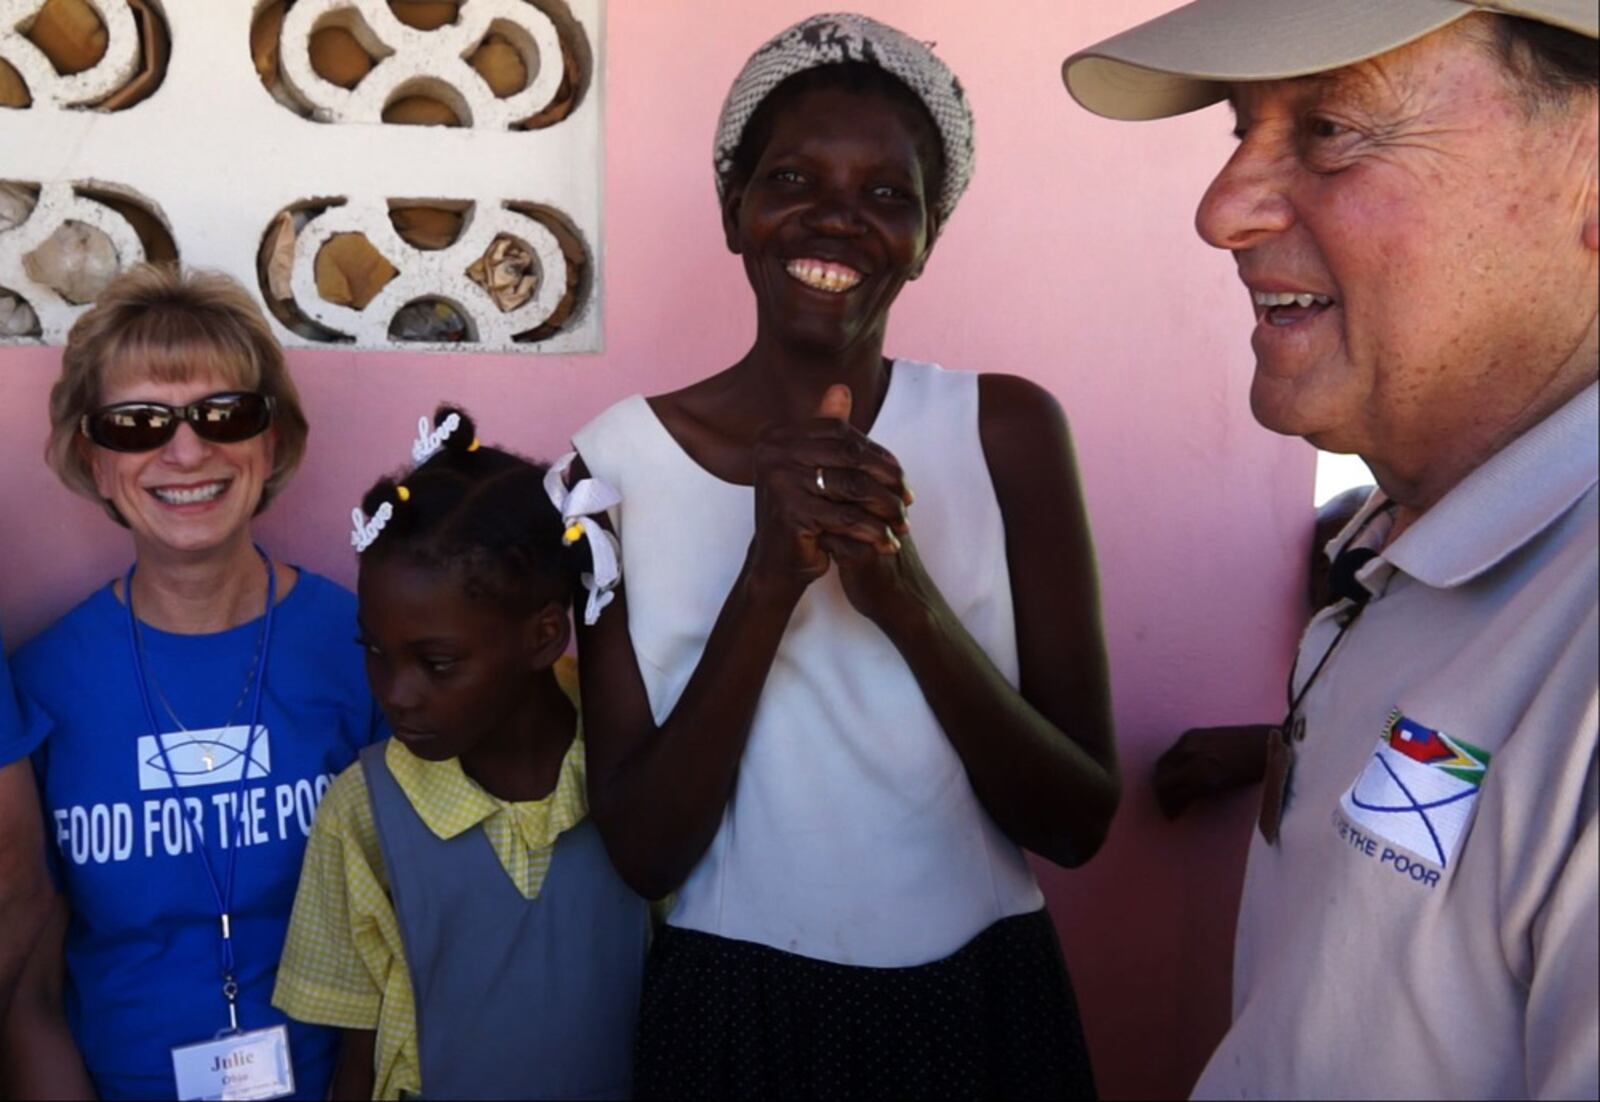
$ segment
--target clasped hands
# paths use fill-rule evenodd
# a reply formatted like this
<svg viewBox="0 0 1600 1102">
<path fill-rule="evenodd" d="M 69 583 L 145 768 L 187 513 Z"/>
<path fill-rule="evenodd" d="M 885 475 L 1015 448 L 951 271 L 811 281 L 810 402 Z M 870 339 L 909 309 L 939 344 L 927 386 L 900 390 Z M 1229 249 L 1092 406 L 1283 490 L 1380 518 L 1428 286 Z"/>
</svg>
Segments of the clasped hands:
<svg viewBox="0 0 1600 1102">
<path fill-rule="evenodd" d="M 762 432 L 755 447 L 755 535 L 751 550 L 751 568 L 762 578 L 794 587 L 795 596 L 837 563 L 846 596 L 857 610 L 881 626 L 897 611 L 905 609 L 930 587 L 911 538 L 906 512 L 913 499 L 896 456 L 849 425 L 853 397 L 847 385 L 829 386 L 814 417 L 800 423 L 770 427 Z"/>
</svg>

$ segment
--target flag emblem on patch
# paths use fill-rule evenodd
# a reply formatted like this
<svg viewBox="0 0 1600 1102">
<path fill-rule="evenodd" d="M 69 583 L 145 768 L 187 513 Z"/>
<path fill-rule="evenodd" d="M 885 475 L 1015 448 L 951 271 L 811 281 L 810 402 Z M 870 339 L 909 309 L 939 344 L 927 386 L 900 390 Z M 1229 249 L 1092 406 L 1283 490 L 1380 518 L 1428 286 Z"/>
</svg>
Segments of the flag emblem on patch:
<svg viewBox="0 0 1600 1102">
<path fill-rule="evenodd" d="M 1464 740 L 1424 725 L 1395 710 L 1391 713 L 1367 765 L 1340 802 L 1344 815 L 1377 835 L 1447 869 L 1466 834 L 1473 809 L 1492 754 Z"/>
</svg>

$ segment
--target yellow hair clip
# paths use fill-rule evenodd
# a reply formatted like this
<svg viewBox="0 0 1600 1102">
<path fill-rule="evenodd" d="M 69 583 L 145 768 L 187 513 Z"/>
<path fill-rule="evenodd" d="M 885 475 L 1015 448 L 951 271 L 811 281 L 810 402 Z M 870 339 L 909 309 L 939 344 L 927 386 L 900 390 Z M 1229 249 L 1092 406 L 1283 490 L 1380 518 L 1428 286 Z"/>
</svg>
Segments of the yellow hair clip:
<svg viewBox="0 0 1600 1102">
<path fill-rule="evenodd" d="M 466 450 L 470 453 L 478 450 L 481 446 L 481 442 L 475 437 Z"/>
<path fill-rule="evenodd" d="M 563 534 L 563 544 L 570 546 L 584 536 L 585 530 L 584 526 L 580 521 L 575 521 L 566 528 Z"/>
<path fill-rule="evenodd" d="M 400 502 L 405 502 L 409 501 L 411 495 L 409 490 L 405 485 L 401 484 L 396 486 L 396 496 Z"/>
</svg>

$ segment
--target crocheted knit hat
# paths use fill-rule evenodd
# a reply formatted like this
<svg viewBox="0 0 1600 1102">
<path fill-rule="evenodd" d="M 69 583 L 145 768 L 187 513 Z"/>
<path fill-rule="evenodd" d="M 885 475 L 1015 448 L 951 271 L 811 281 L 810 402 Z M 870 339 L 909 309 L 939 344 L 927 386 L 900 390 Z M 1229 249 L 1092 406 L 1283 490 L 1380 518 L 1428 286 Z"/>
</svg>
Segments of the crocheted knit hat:
<svg viewBox="0 0 1600 1102">
<path fill-rule="evenodd" d="M 970 182 L 974 164 L 973 119 L 963 88 L 953 73 L 927 46 L 886 25 L 859 14 L 839 13 L 814 15 L 786 29 L 755 51 L 731 86 L 722 109 L 715 136 L 714 161 L 719 199 L 725 197 L 727 181 L 745 128 L 763 100 L 784 80 L 798 73 L 827 64 L 862 62 L 873 64 L 901 80 L 926 106 L 938 129 L 944 150 L 945 176 L 936 207 L 942 221 L 946 220 Z"/>
</svg>

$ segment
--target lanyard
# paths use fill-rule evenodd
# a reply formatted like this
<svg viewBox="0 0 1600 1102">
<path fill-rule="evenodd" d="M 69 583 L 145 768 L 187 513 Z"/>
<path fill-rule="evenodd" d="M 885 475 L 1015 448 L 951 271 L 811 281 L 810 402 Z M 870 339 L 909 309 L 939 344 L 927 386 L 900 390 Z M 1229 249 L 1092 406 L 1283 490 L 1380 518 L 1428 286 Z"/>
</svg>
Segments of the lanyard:
<svg viewBox="0 0 1600 1102">
<path fill-rule="evenodd" d="M 1336 651 L 1369 603 L 1372 595 L 1356 578 L 1357 572 L 1378 553 L 1372 548 L 1351 546 L 1373 520 L 1386 510 L 1379 510 L 1367 516 L 1330 566 L 1330 581 L 1335 596 L 1343 598 L 1353 606 L 1341 614 L 1339 628 L 1297 694 L 1294 689 L 1300 656 L 1298 652 L 1291 668 L 1286 689 L 1288 710 L 1282 723 L 1269 738 L 1262 800 L 1258 822 L 1263 837 L 1269 845 L 1277 844 L 1282 817 L 1288 801 L 1290 776 L 1294 766 L 1295 744 L 1304 737 L 1304 719 L 1300 714 L 1301 705 Z"/>
<path fill-rule="evenodd" d="M 1290 738 L 1297 720 L 1300 705 L 1346 634 L 1367 606 L 1363 602 L 1358 604 L 1342 622 L 1335 636 L 1323 653 L 1308 679 L 1297 694 L 1293 694 L 1293 685 L 1298 666 L 1298 653 L 1291 669 L 1287 686 L 1288 710 L 1280 729 L 1284 738 Z"/>
<path fill-rule="evenodd" d="M 1288 710 L 1280 730 L 1286 739 L 1291 737 L 1301 704 L 1345 636 L 1366 609 L 1372 595 L 1356 578 L 1357 572 L 1379 554 L 1374 548 L 1353 546 L 1375 520 L 1392 511 L 1391 504 L 1376 510 L 1368 516 L 1346 542 L 1330 567 L 1330 584 L 1334 594 L 1351 602 L 1353 606 L 1341 620 L 1338 632 L 1325 650 L 1309 677 L 1297 694 L 1293 689 L 1300 658 L 1298 651 L 1291 668 L 1286 688 Z"/>
<path fill-rule="evenodd" d="M 223 834 L 229 852 L 224 880 L 219 883 L 203 838 L 196 844 L 189 819 L 180 816 L 186 841 L 200 857 L 217 910 L 222 952 L 222 993 L 226 1001 L 231 1031 L 238 1032 L 236 1000 L 238 994 L 231 929 L 231 916 L 244 801 L 244 790 L 251 763 L 255 738 L 259 731 L 264 685 L 276 603 L 276 575 L 271 560 L 258 544 L 254 546 L 267 571 L 267 597 L 255 668 L 250 724 L 233 801 L 232 842 Z M 163 765 L 175 794 L 179 785 L 147 687 L 149 678 L 133 605 L 132 586 L 136 563 L 126 572 L 124 584 L 130 643 L 141 701 Z"/>
</svg>

